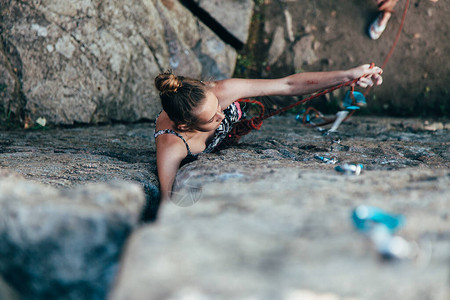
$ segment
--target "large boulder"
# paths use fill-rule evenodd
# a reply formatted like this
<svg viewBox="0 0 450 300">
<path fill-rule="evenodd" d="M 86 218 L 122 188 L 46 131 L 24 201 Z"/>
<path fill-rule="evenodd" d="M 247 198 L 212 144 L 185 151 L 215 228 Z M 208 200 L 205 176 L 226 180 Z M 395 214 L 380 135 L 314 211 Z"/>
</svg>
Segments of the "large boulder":
<svg viewBox="0 0 450 300">
<path fill-rule="evenodd" d="M 139 220 L 149 221 L 154 219 L 159 205 L 159 186 L 156 174 L 156 161 L 153 137 L 154 124 L 142 123 L 130 125 L 117 125 L 39 130 L 20 130 L 0 131 L 0 165 L 3 169 L 14 170 L 26 179 L 17 177 L 17 184 L 12 179 L 4 182 L 5 186 L 9 183 L 14 192 L 26 193 L 34 186 L 36 192 L 15 201 L 16 207 L 31 207 L 25 199 L 32 199 L 34 208 L 49 207 L 48 216 L 42 217 L 42 214 L 31 215 L 29 222 L 9 222 L 17 231 L 34 233 L 34 218 L 40 216 L 46 226 L 55 230 L 55 236 L 45 235 L 37 245 L 26 239 L 12 245 L 10 234 L 0 222 L 0 243 L 2 248 L 0 255 L 0 278 L 4 277 L 8 285 L 0 283 L 0 299 L 12 300 L 11 285 L 26 299 L 54 299 L 53 294 L 48 296 L 46 290 L 49 285 L 55 285 L 62 299 L 100 299 L 107 289 L 118 261 L 123 241 Z M 72 263 L 80 264 L 79 268 L 74 270 L 74 276 L 70 281 L 62 270 L 71 266 Z M 10 210 L 4 209 L 3 202 L 0 206 L 0 220 L 10 220 Z M 53 245 L 56 251 L 48 253 L 48 260 L 42 259 L 39 247 L 44 251 Z M 82 249 L 69 247 L 71 239 L 79 241 Z M 14 201 L 8 190 L 0 189 L 2 196 Z M 18 257 L 11 262 L 11 255 L 3 255 L 6 248 L 16 252 L 12 257 Z M 58 268 L 49 278 L 45 270 L 53 267 Z M 106 200 L 110 197 L 114 200 L 100 206 L 96 203 L 102 201 L 101 197 Z M 95 186 L 99 193 L 93 193 L 91 185 L 94 181 L 102 185 Z M 63 218 L 73 227 L 65 231 L 66 226 Z M 116 185 L 111 185 L 111 181 L 129 183 Z M 79 203 L 80 194 L 85 198 Z M 82 211 L 91 212 L 80 216 Z M 136 185 L 140 187 L 136 196 Z M 50 197 L 50 193 L 61 196 Z M 36 281 L 43 283 L 36 287 Z M 18 271 L 10 272 L 13 267 Z M 141 199 L 145 193 L 145 202 Z M 33 276 L 28 274 L 34 270 Z M 98 256 L 94 252 L 98 250 Z"/>
<path fill-rule="evenodd" d="M 18 291 L 24 299 L 103 299 L 106 291 L 116 272 L 118 259 L 124 242 L 131 231 L 137 225 L 145 200 L 144 193 L 138 185 L 122 181 L 100 184 L 91 184 L 71 190 L 62 190 L 26 180 L 18 175 L 2 170 L 0 174 L 0 257 L 0 273 L 6 281 Z"/>
<path fill-rule="evenodd" d="M 299 125 L 292 114 L 266 120 L 263 129 L 243 137 L 239 146 L 202 156 L 196 161 L 181 167 L 176 179 L 181 187 L 176 193 L 176 198 L 161 207 L 157 224 L 144 226 L 134 231 L 127 243 L 117 279 L 110 295 L 109 300 L 186 299 L 280 299 L 284 300 L 305 299 L 406 299 L 410 300 L 431 299 L 448 300 L 450 293 L 448 284 L 450 243 L 449 235 L 450 217 L 448 192 L 450 185 L 448 150 L 448 134 L 444 129 L 432 133 L 407 129 L 419 125 L 397 120 L 353 119 L 339 126 L 342 134 L 339 139 Z M 382 260 L 371 241 L 353 227 L 351 216 L 353 209 L 362 204 L 377 206 L 389 212 L 404 214 L 406 225 L 396 234 L 408 241 L 413 251 L 408 259 Z M 316 160 L 315 155 L 337 158 L 342 163 L 361 162 L 365 169 L 359 176 L 345 175 L 335 171 L 335 165 Z"/>
<path fill-rule="evenodd" d="M 389 298 L 414 300 L 425 299 L 448 300 L 448 250 L 450 246 L 447 235 L 448 221 L 436 216 L 449 205 L 444 193 L 450 181 L 444 170 L 424 170 L 414 169 L 415 175 L 412 180 L 411 170 L 375 171 L 356 177 L 341 176 L 329 166 L 330 171 L 293 168 L 274 164 L 270 174 L 263 166 L 255 167 L 250 171 L 266 173 L 260 177 L 248 175 L 250 162 L 244 166 L 243 160 L 254 160 L 236 153 L 230 153 L 226 164 L 234 165 L 234 175 L 203 186 L 201 200 L 188 208 L 176 206 L 170 202 L 164 207 L 157 226 L 145 226 L 135 231 L 129 239 L 117 281 L 110 295 L 109 300 L 184 299 L 322 299 L 321 295 L 328 295 L 327 299 L 385 299 Z M 363 235 L 354 230 L 350 218 L 352 209 L 362 203 L 371 203 L 394 212 L 399 211 L 407 215 L 407 225 L 399 235 L 416 241 L 421 246 L 418 256 L 410 260 L 381 262 L 371 242 Z M 210 168 L 203 172 L 203 179 L 207 180 L 211 177 Z M 206 164 L 222 167 L 218 159 Z M 429 205 L 424 210 L 423 195 Z M 428 177 L 438 177 L 437 181 L 428 181 Z M 420 192 L 412 190 L 421 185 Z M 301 293 L 311 293 L 310 298 Z M 432 242 L 433 253 L 429 247 Z"/>
<path fill-rule="evenodd" d="M 154 77 L 163 70 L 172 69 L 177 73 L 194 77 L 213 77 L 219 79 L 229 77 L 233 72 L 237 52 L 222 41 L 177 1 L 139 0 L 131 3 L 116 0 L 104 1 L 95 0 L 77 1 L 68 3 L 55 0 L 26 2 L 15 0 L 1 0 L 2 23 L 0 57 L 0 94 L 3 112 L 0 118 L 4 121 L 9 117 L 21 118 L 26 124 L 31 125 L 40 117 L 44 117 L 51 124 L 97 123 L 115 120 L 128 122 L 154 118 L 160 110 L 157 92 L 153 86 Z"/>
</svg>

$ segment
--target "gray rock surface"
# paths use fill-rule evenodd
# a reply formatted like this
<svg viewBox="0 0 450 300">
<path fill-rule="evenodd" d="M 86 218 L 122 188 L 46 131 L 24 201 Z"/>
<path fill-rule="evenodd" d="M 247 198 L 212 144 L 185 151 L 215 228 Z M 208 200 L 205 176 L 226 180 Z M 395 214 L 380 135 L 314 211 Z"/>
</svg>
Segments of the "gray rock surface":
<svg viewBox="0 0 450 300">
<path fill-rule="evenodd" d="M 206 11 L 227 30 L 244 44 L 247 42 L 252 15 L 253 15 L 254 1 L 250 0 L 233 0 L 223 1 L 213 0 L 215 1 L 207 0 L 194 0 L 200 7 Z"/>
<path fill-rule="evenodd" d="M 20 88 L 20 82 L 11 65 L 7 60 L 5 56 L 1 54 L 4 53 L 4 48 L 2 43 L 0 43 L 0 98 L 2 100 L 0 104 L 0 125 L 4 126 L 11 118 L 11 114 L 8 112 L 19 112 L 22 105 L 21 101 L 13 101 L 13 99 L 21 99 L 19 94 Z"/>
<path fill-rule="evenodd" d="M 114 180 L 134 182 L 142 186 L 146 196 L 146 204 L 148 209 L 143 217 L 147 219 L 154 219 L 159 202 L 159 185 L 156 174 L 156 161 L 153 135 L 154 125 L 144 124 L 126 126 L 122 125 L 95 127 L 84 127 L 61 130 L 56 129 L 0 132 L 0 166 L 14 171 L 33 181 L 51 185 L 60 189 L 74 188 L 89 182 L 105 182 Z"/>
<path fill-rule="evenodd" d="M 278 61 L 278 60 L 283 53 L 286 47 L 286 43 L 284 35 L 285 35 L 285 32 L 282 26 L 277 26 L 273 35 L 272 42 L 269 49 L 268 56 L 268 64 L 271 65 Z"/>
<path fill-rule="evenodd" d="M 71 190 L 58 190 L 49 186 L 32 182 L 2 169 L 0 176 L 0 255 L 0 272 L 9 283 L 20 293 L 22 299 L 103 299 L 106 288 L 114 277 L 117 267 L 117 260 L 127 236 L 138 223 L 145 201 L 144 193 L 138 185 L 119 181 L 106 184 L 91 184 Z"/>
<path fill-rule="evenodd" d="M 2 170 L 12 170 L 24 177 L 29 181 L 21 180 L 25 187 L 36 187 L 36 206 L 41 202 L 46 206 L 45 197 L 50 191 L 61 196 L 53 202 L 67 202 L 52 206 L 60 207 L 60 214 L 49 209 L 46 221 L 56 230 L 65 226 L 61 214 L 66 213 L 66 220 L 76 222 L 71 231 L 57 235 L 52 239 L 42 240 L 41 246 L 58 245 L 56 240 L 61 240 L 62 246 L 56 249 L 51 262 L 43 260 L 42 264 L 36 261 L 17 261 L 23 256 L 37 250 L 30 246 L 18 245 L 17 258 L 14 262 L 17 269 L 34 270 L 33 277 L 28 274 L 17 273 L 17 278 L 11 278 L 11 272 L 3 273 L 4 269 L 0 268 L 0 274 L 15 285 L 20 280 L 19 291 L 30 299 L 50 299 L 47 293 L 42 291 L 50 285 L 55 286 L 54 297 L 65 299 L 102 299 L 108 288 L 109 282 L 114 275 L 123 241 L 140 219 L 150 220 L 154 219 L 159 202 L 158 182 L 156 175 L 155 151 L 152 133 L 154 128 L 153 124 L 143 124 L 126 126 L 122 125 L 95 127 L 85 127 L 65 129 L 53 129 L 5 131 L 0 132 L 0 165 Z M 103 184 L 103 196 L 118 200 L 94 211 L 91 206 L 102 200 L 88 191 L 85 185 L 94 182 Z M 81 209 L 74 209 L 66 203 L 71 199 L 75 201 L 78 194 L 73 189 L 90 197 L 83 200 L 83 208 L 89 201 L 88 209 L 92 214 L 83 218 L 79 214 Z M 66 280 L 61 274 L 70 263 L 79 263 L 78 269 L 74 270 L 72 281 Z M 52 277 L 41 269 L 50 266 L 50 262 L 61 271 Z M 76 238 L 82 243 L 73 249 L 68 248 L 71 244 L 66 240 Z M 109 187 L 110 181 L 129 182 L 126 186 Z M 10 255 L 1 255 L 0 265 L 11 263 Z M 6 247 L 8 236 L 2 235 L 0 244 Z M 133 195 L 133 186 L 140 185 L 139 195 Z M 127 196 L 133 196 L 129 203 L 118 203 Z M 67 258 L 73 254 L 73 261 L 55 260 L 59 257 Z M 33 231 L 22 223 L 20 229 Z M 35 280 L 43 283 L 38 285 L 34 284 Z M 56 285 L 59 279 L 62 287 Z M 128 215 L 128 219 L 120 218 Z M 8 213 L 2 208 L 2 213 Z M 78 247 L 84 247 L 81 251 Z"/>
<path fill-rule="evenodd" d="M 450 81 L 450 61 L 445 53 L 450 53 L 450 45 L 444 37 L 450 36 L 450 24 L 447 20 L 450 13 L 450 1 L 423 1 L 410 3 L 402 32 L 397 43 L 394 42 L 401 23 L 403 12 L 407 1 L 399 1 L 394 9 L 394 13 L 380 39 L 373 41 L 368 35 L 368 28 L 378 15 L 376 1 L 351 1 L 331 3 L 327 0 L 303 1 L 256 1 L 254 24 L 254 29 L 247 44 L 248 52 L 242 55 L 244 63 L 236 69 L 245 76 L 256 78 L 276 78 L 286 76 L 298 71 L 307 72 L 345 70 L 355 66 L 373 62 L 380 66 L 384 65 L 383 84 L 367 95 L 368 108 L 372 114 L 409 117 L 426 116 L 436 116 L 447 117 L 450 113 L 448 85 Z M 278 64 L 272 65 L 267 72 L 267 64 L 271 58 L 267 51 L 278 25 L 285 28 L 287 45 Z M 296 51 L 295 47 L 300 47 L 299 41 L 309 35 L 314 35 L 315 43 L 312 51 L 309 46 L 304 50 Z M 303 58 L 294 64 L 294 57 L 304 51 L 309 52 L 312 59 L 303 64 Z M 394 43 L 396 46 L 390 59 L 384 63 Z"/>
<path fill-rule="evenodd" d="M 4 122 L 11 113 L 15 118 L 24 117 L 27 125 L 32 126 L 40 116 L 52 124 L 96 123 L 114 120 L 131 122 L 155 117 L 160 109 L 156 90 L 153 86 L 154 77 L 159 73 L 171 68 L 178 74 L 201 77 L 227 78 L 233 73 L 236 52 L 201 23 L 177 1 L 141 0 L 131 3 L 120 1 L 77 1 L 63 4 L 59 1 L 32 1 L 2 0 L 2 45 L 0 49 L 0 93 L 3 113 L 1 117 Z"/>
<path fill-rule="evenodd" d="M 123 264 L 110 295 L 112 299 L 240 299 L 302 299 L 327 295 L 340 299 L 379 299 L 391 294 L 403 299 L 448 299 L 447 288 L 449 241 L 448 195 L 450 158 L 448 150 L 448 121 L 405 119 L 352 118 L 339 127 L 340 135 L 323 136 L 321 132 L 306 128 L 294 120 L 294 114 L 265 120 L 262 129 L 244 137 L 239 145 L 202 157 L 197 161 L 183 167 L 177 175 L 178 189 L 173 202 L 165 203 L 156 222 L 142 226 L 133 233 L 122 260 Z M 105 183 L 113 179 L 137 183 L 144 189 L 148 206 L 153 206 L 153 218 L 157 207 L 157 188 L 153 123 L 142 124 L 0 132 L 0 167 L 20 173 L 26 180 L 24 186 L 36 186 L 31 182 L 47 184 L 26 201 L 46 202 L 45 194 L 51 192 L 63 196 L 62 203 L 76 198 L 73 189 L 83 191 L 87 182 Z M 369 239 L 354 230 L 350 221 L 351 210 L 359 204 L 371 204 L 392 212 L 405 214 L 407 223 L 398 235 L 419 245 L 420 255 L 411 260 L 382 262 Z M 334 170 L 334 165 L 326 165 L 315 159 L 314 154 L 338 158 L 341 163 L 359 162 L 365 165 L 360 177 L 344 176 Z M 91 293 L 94 298 L 108 288 L 86 281 L 82 287 L 74 286 L 58 294 L 64 296 L 79 295 L 80 288 L 98 288 L 99 294 Z M 1 255 L 0 264 L 15 263 L 22 268 L 28 268 L 30 260 L 18 262 L 19 255 Z M 110 213 L 102 208 L 98 218 L 104 218 L 110 229 L 120 233 L 118 223 L 106 221 Z M 81 227 L 69 232 L 83 240 L 89 227 Z M 2 271 L 1 275 L 8 284 L 16 288 L 15 280 Z M 31 277 L 16 273 L 26 287 L 32 282 Z M 45 277 L 41 284 L 48 283 L 47 274 L 40 271 L 45 265 L 39 263 L 38 274 Z M 77 217 L 77 210 L 73 210 L 66 220 Z M 113 270 L 118 256 L 108 262 Z M 31 247 L 21 249 L 20 254 L 35 249 Z M 63 253 L 77 250 L 59 248 Z M 84 275 L 94 277 L 89 268 Z M 118 211 L 129 211 L 118 204 Z M 39 228 L 30 226 L 30 233 Z M 138 219 L 143 212 L 132 215 Z"/>
<path fill-rule="evenodd" d="M 301 70 L 306 65 L 310 65 L 317 61 L 318 58 L 314 50 L 314 35 L 308 35 L 303 37 L 298 41 L 297 41 L 293 47 L 294 57 L 294 66 L 296 70 Z"/>
<path fill-rule="evenodd" d="M 448 130 L 439 130 L 434 132 L 421 129 L 412 130 L 419 121 L 410 122 L 392 119 L 362 119 L 354 118 L 340 126 L 340 143 L 336 135 L 323 137 L 320 132 L 300 126 L 291 116 L 268 119 L 262 129 L 243 138 L 241 145 L 203 156 L 197 161 L 183 167 L 176 179 L 186 186 L 178 191 L 178 197 L 195 192 L 191 205 L 180 205 L 177 198 L 161 207 L 158 222 L 141 228 L 134 232 L 127 245 L 117 281 L 108 299 L 284 299 L 381 299 L 448 299 L 450 292 L 448 281 L 450 244 L 449 231 L 449 212 L 450 161 L 448 155 Z M 387 261 L 382 260 L 369 240 L 353 227 L 350 216 L 353 209 L 362 204 L 377 206 L 389 212 L 404 214 L 407 223 L 398 233 L 417 250 L 410 259 Z M 341 164 L 355 162 L 364 163 L 364 169 L 360 176 L 346 176 L 334 170 L 335 165 L 327 165 L 314 158 L 315 154 L 337 158 Z"/>
</svg>

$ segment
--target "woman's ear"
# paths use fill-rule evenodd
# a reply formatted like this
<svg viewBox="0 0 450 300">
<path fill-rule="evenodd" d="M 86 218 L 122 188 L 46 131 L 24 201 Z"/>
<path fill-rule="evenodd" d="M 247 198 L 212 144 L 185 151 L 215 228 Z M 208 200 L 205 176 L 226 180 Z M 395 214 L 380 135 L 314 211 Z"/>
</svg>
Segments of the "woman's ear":
<svg viewBox="0 0 450 300">
<path fill-rule="evenodd" d="M 181 131 L 189 131 L 191 129 L 189 125 L 187 124 L 179 124 L 178 126 L 177 124 L 177 129 Z"/>
</svg>

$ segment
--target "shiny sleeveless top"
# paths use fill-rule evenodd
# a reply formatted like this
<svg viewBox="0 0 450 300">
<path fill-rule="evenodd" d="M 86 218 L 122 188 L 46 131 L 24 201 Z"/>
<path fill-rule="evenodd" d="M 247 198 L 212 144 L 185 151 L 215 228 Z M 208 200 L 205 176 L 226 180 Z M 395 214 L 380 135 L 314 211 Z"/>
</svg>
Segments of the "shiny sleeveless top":
<svg viewBox="0 0 450 300">
<path fill-rule="evenodd" d="M 200 154 L 205 153 L 209 153 L 215 150 L 220 144 L 228 135 L 232 129 L 234 124 L 238 123 L 242 116 L 242 111 L 239 103 L 234 101 L 231 105 L 226 108 L 223 112 L 225 117 L 224 118 L 219 126 L 215 131 L 215 133 L 211 141 L 207 146 L 203 152 L 199 153 L 193 154 L 190 150 L 189 146 L 185 139 L 179 134 L 171 129 L 167 129 L 155 131 L 154 136 L 155 140 L 159 136 L 163 134 L 172 134 L 178 137 L 183 141 L 186 146 L 188 155 L 183 159 L 182 164 L 195 160 Z"/>
</svg>

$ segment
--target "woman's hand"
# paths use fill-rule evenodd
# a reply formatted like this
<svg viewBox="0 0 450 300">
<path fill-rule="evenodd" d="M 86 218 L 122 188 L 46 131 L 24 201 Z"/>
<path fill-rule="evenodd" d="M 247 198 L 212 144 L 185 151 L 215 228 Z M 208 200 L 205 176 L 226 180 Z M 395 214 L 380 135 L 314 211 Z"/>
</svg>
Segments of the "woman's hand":
<svg viewBox="0 0 450 300">
<path fill-rule="evenodd" d="M 360 78 L 356 83 L 356 85 L 365 88 L 369 86 L 380 85 L 381 85 L 383 80 L 381 75 L 383 71 L 382 69 L 376 66 L 371 67 L 371 65 L 370 64 L 366 64 L 349 70 L 351 75 L 350 74 L 351 80 L 353 80 L 359 78 Z"/>
</svg>

